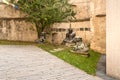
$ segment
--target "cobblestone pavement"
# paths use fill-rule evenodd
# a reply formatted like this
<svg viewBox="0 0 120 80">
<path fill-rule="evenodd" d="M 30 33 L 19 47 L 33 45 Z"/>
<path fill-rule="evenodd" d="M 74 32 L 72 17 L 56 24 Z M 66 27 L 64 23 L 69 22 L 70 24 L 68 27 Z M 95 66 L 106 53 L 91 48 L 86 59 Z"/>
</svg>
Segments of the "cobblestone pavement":
<svg viewBox="0 0 120 80">
<path fill-rule="evenodd" d="M 34 46 L 19 46 L 1 45 L 0 48 L 0 80 L 103 80 L 95 76 L 89 75 L 84 72 L 81 70 L 80 70 L 58 58 Z"/>
</svg>

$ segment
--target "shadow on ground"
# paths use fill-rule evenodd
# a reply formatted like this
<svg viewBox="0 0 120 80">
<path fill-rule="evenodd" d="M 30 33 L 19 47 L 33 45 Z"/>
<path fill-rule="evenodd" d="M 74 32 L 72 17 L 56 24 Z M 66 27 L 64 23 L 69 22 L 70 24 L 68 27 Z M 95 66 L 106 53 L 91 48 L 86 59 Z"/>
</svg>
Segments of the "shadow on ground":
<svg viewBox="0 0 120 80">
<path fill-rule="evenodd" d="M 100 59 L 97 65 L 97 69 L 96 76 L 98 76 L 104 79 L 105 80 L 118 80 L 107 75 L 106 74 L 106 55 L 101 55 Z"/>
</svg>

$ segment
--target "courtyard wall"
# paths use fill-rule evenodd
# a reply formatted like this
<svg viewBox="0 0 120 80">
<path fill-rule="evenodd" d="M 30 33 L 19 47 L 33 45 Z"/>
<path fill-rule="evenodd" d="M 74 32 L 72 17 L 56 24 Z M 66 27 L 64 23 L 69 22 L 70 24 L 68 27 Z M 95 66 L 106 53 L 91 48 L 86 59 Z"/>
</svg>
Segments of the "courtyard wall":
<svg viewBox="0 0 120 80">
<path fill-rule="evenodd" d="M 106 52 L 106 1 L 104 0 L 70 0 L 70 2 L 73 6 L 75 11 L 76 11 L 76 16 L 75 14 L 76 20 L 76 21 L 71 22 L 71 27 L 76 34 L 78 36 L 84 39 L 83 40 L 83 41 L 89 44 L 90 44 L 91 48 L 92 49 L 98 52 L 105 54 Z M 60 44 L 62 43 L 63 39 L 65 39 L 66 33 L 68 29 L 69 27 L 70 29 L 70 23 L 68 22 L 61 22 L 63 23 L 58 23 L 54 24 L 51 30 L 50 37 L 48 39 L 51 43 Z"/>
<path fill-rule="evenodd" d="M 75 14 L 76 20 L 77 21 L 68 22 L 63 22 L 54 24 L 52 28 L 50 36 L 52 37 L 48 39 L 50 42 L 57 44 L 61 44 L 64 39 L 65 39 L 66 33 L 68 29 L 69 27 L 70 29 L 70 24 L 72 25 L 71 26 L 71 27 L 76 34 L 76 36 L 82 37 L 84 42 L 89 43 L 90 43 L 91 39 L 91 35 L 90 20 L 90 0 L 72 0 L 68 3 L 71 3 L 73 5 L 75 12 L 76 10 L 76 16 Z"/>
<path fill-rule="evenodd" d="M 92 29 L 92 36 L 91 45 L 91 49 L 92 49 L 98 52 L 105 54 L 106 52 L 106 1 L 104 0 L 92 0 L 90 4 L 91 4 L 90 9 L 91 7 L 91 16 L 90 25 Z"/>
<path fill-rule="evenodd" d="M 0 3 L 0 40 L 7 40 L 22 41 L 35 41 L 37 38 L 37 33 L 35 25 L 29 22 L 27 22 L 25 16 L 26 18 L 26 14 L 24 14 L 18 10 L 14 10 L 16 9 L 12 7 L 4 4 Z"/>
</svg>

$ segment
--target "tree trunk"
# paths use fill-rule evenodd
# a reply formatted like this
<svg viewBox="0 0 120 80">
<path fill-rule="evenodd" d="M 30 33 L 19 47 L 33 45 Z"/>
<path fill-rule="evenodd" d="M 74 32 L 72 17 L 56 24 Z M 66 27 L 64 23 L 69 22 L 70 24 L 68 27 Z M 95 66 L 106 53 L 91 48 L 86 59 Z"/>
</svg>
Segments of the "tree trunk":
<svg viewBox="0 0 120 80">
<path fill-rule="evenodd" d="M 44 27 L 39 23 L 37 25 L 36 23 L 37 34 L 38 32 L 38 37 L 39 39 L 41 35 L 41 31 L 42 33 L 44 31 Z"/>
<path fill-rule="evenodd" d="M 41 25 L 40 24 L 36 24 L 37 34 L 38 34 L 38 38 L 40 38 L 41 30 Z"/>
</svg>

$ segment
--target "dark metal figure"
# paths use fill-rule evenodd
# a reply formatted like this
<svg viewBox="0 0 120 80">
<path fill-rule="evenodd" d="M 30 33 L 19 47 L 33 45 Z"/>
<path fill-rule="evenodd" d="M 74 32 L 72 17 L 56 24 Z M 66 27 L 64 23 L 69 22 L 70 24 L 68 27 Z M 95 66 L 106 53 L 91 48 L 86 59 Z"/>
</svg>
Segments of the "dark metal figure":
<svg viewBox="0 0 120 80">
<path fill-rule="evenodd" d="M 73 33 L 73 29 L 69 28 L 67 33 L 66 34 L 66 38 L 62 41 L 65 43 L 73 42 L 73 40 L 74 40 L 76 35 L 74 31 Z"/>
<path fill-rule="evenodd" d="M 82 41 L 82 37 L 81 40 L 79 40 L 77 41 L 75 46 L 73 46 L 72 51 L 73 52 L 78 53 L 82 55 L 87 55 L 88 58 L 90 55 L 88 52 L 89 50 L 89 46 L 88 48 L 87 44 L 86 44 Z"/>
<path fill-rule="evenodd" d="M 89 47 L 83 42 L 82 38 L 78 37 L 77 39 L 76 36 L 75 32 L 72 32 L 74 31 L 70 28 L 69 27 L 67 34 L 66 32 L 66 37 L 63 41 L 63 43 L 69 43 L 67 44 L 71 43 L 75 43 L 74 46 L 73 46 L 71 51 L 75 53 L 77 53 L 83 55 L 87 55 L 88 58 L 90 55 L 88 52 L 89 51 Z"/>
<path fill-rule="evenodd" d="M 46 40 L 46 32 L 42 32 L 39 39 L 35 41 L 38 43 L 44 43 Z"/>
<path fill-rule="evenodd" d="M 40 37 L 40 41 L 43 42 L 45 42 L 46 38 L 46 33 L 44 32 L 42 32 Z"/>
</svg>

